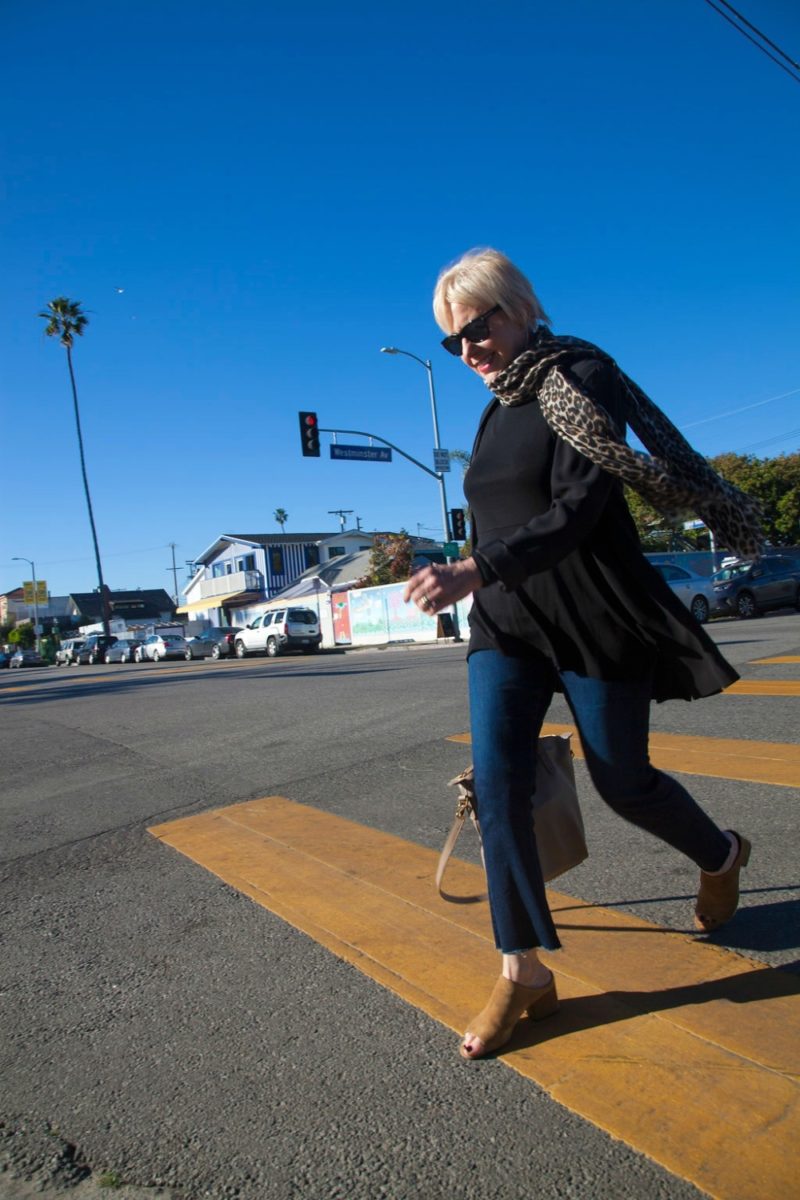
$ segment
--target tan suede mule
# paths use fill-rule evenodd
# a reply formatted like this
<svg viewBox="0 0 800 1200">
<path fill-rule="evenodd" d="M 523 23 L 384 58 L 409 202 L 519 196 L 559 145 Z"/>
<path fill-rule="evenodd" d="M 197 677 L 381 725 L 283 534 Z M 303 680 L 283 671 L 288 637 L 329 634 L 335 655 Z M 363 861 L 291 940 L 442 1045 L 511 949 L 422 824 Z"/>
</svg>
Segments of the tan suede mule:
<svg viewBox="0 0 800 1200">
<path fill-rule="evenodd" d="M 734 914 L 738 906 L 739 896 L 739 880 L 741 869 L 747 865 L 751 851 L 751 843 L 745 838 L 731 830 L 739 845 L 739 851 L 731 867 L 721 875 L 711 875 L 701 871 L 700 886 L 696 903 L 694 923 L 696 928 L 704 932 L 711 932 L 727 922 Z"/>
<path fill-rule="evenodd" d="M 488 1003 L 481 1013 L 469 1023 L 470 1041 L 463 1041 L 460 1049 L 461 1056 L 468 1059 L 478 1058 L 500 1048 L 509 1041 L 518 1022 L 524 1011 L 532 1020 L 540 1020 L 555 1013 L 559 1006 L 554 977 L 551 973 L 551 979 L 542 987 L 535 988 L 516 983 L 501 975 L 496 983 Z M 469 1052 L 473 1039 L 479 1039 L 483 1044 L 482 1052 L 474 1054 Z"/>
</svg>

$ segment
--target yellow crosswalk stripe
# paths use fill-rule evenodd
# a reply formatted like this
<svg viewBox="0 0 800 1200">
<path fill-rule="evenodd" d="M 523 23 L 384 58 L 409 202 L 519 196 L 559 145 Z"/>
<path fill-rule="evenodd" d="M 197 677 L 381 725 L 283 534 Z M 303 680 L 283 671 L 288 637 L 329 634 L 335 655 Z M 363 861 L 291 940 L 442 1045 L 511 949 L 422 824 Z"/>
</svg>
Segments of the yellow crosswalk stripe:
<svg viewBox="0 0 800 1200">
<path fill-rule="evenodd" d="M 763 658 L 762 659 L 750 660 L 752 665 L 773 664 L 789 664 L 800 663 L 800 656 L 794 655 L 788 655 L 786 656 L 779 656 Z"/>
<path fill-rule="evenodd" d="M 800 981 L 690 937 L 550 890 L 549 897 L 566 948 L 548 959 L 556 974 L 562 1006 L 558 1015 L 531 1028 L 523 1020 L 501 1061 L 546 1089 L 556 1100 L 720 1200 L 762 1200 L 798 1194 L 798 1077 L 800 1066 Z M 151 833 L 459 1034 L 483 1004 L 498 968 L 485 903 L 447 903 L 437 895 L 434 882 L 436 852 L 277 795 L 155 826 Z M 484 878 L 479 868 L 451 859 L 447 885 L 461 897 L 481 892 Z"/>
<path fill-rule="evenodd" d="M 732 739 L 710 738 L 692 735 L 677 735 L 653 731 L 650 736 L 650 757 L 654 765 L 661 769 L 703 776 L 795 787 L 800 786 L 800 745 Z M 576 728 L 570 724 L 544 723 L 542 733 L 569 733 L 573 735 L 572 747 L 576 758 L 583 758 L 584 754 Z M 471 744 L 471 735 L 467 732 L 449 736 L 448 741 Z"/>
<path fill-rule="evenodd" d="M 724 695 L 759 695 L 796 696 L 800 695 L 800 681 L 766 680 L 740 680 L 724 689 Z"/>
</svg>

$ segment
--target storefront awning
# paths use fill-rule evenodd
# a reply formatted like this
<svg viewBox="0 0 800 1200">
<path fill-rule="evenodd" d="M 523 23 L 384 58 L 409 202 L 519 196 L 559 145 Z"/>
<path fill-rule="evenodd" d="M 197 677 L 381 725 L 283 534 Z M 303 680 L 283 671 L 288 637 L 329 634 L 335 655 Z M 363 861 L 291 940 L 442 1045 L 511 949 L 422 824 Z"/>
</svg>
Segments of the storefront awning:
<svg viewBox="0 0 800 1200">
<path fill-rule="evenodd" d="M 219 594 L 221 595 L 211 596 L 180 606 L 176 610 L 176 614 L 187 614 L 198 611 L 215 609 L 226 603 L 236 597 L 241 597 L 248 594 L 240 590 L 234 592 Z"/>
</svg>

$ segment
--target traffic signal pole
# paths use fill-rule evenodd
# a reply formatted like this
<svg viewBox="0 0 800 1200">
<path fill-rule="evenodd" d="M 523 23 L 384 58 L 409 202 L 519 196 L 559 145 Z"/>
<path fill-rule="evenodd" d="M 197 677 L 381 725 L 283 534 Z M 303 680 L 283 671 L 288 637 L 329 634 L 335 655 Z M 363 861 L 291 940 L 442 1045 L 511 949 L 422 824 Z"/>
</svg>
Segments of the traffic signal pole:
<svg viewBox="0 0 800 1200">
<path fill-rule="evenodd" d="M 443 507 L 443 523 L 446 541 L 451 542 L 443 473 L 430 468 L 391 442 L 371 432 L 318 426 L 316 413 L 302 411 L 299 415 L 300 421 L 302 449 L 304 456 L 320 457 L 319 434 L 325 432 L 335 435 L 343 434 L 367 438 L 380 443 L 394 451 L 433 478 L 439 482 Z M 453 604 L 452 609 L 452 619 L 456 639 L 460 640 L 457 609 Z M 452 560 L 446 555 L 447 563 Z"/>
<path fill-rule="evenodd" d="M 442 473 L 432 470 L 388 440 L 369 432 L 346 429 L 337 429 L 320 427 L 319 432 L 329 432 L 333 434 L 346 434 L 369 438 L 390 448 L 431 476 L 441 483 L 443 479 Z"/>
</svg>

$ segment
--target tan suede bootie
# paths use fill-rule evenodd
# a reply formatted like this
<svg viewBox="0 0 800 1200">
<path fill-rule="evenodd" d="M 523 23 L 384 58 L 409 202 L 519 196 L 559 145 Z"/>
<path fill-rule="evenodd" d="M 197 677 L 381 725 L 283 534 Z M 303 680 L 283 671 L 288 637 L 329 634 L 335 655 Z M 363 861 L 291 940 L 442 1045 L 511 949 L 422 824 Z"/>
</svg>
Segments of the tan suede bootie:
<svg viewBox="0 0 800 1200">
<path fill-rule="evenodd" d="M 496 983 L 488 1003 L 479 1015 L 469 1023 L 470 1040 L 462 1042 L 460 1053 L 462 1057 L 469 1059 L 481 1057 L 503 1046 L 509 1041 L 518 1022 L 525 1011 L 532 1020 L 540 1020 L 555 1013 L 559 1006 L 554 977 L 551 973 L 550 981 L 542 987 L 529 987 L 512 981 L 501 975 Z M 471 1053 L 472 1039 L 480 1039 L 484 1046 L 479 1053 Z"/>
<path fill-rule="evenodd" d="M 728 831 L 736 838 L 739 846 L 738 853 L 731 867 L 722 874 L 711 874 L 701 871 L 700 886 L 696 903 L 694 923 L 697 929 L 706 932 L 711 932 L 729 920 L 737 910 L 739 898 L 739 880 L 741 869 L 748 864 L 751 851 L 751 843 L 734 831 Z"/>
</svg>

